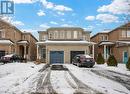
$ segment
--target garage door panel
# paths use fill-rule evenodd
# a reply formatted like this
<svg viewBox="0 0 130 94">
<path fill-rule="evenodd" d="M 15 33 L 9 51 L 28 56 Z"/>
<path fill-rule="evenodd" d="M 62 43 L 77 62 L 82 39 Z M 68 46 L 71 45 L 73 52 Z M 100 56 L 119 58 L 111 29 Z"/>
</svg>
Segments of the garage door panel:
<svg viewBox="0 0 130 94">
<path fill-rule="evenodd" d="M 70 61 L 72 64 L 72 60 L 76 55 L 81 54 L 85 54 L 85 51 L 71 51 L 70 53 L 71 59 Z"/>
<path fill-rule="evenodd" d="M 50 51 L 50 62 L 51 64 L 60 63 L 64 63 L 64 52 L 62 51 Z"/>
</svg>

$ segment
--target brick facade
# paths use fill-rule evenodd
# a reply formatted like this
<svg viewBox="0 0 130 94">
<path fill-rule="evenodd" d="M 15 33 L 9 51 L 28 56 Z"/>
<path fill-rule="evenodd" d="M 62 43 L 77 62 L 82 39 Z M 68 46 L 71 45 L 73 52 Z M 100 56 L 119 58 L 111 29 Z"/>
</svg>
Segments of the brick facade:
<svg viewBox="0 0 130 94">
<path fill-rule="evenodd" d="M 0 19 L 0 55 L 1 53 L 0 57 L 4 51 L 4 54 L 17 54 L 26 58 L 29 60 L 35 60 L 36 58 L 36 47 L 35 42 L 36 44 L 37 40 L 31 33 L 23 32 L 22 32 L 14 26 L 9 23 L 4 21 Z M 6 43 L 7 42 L 9 43 Z"/>
<path fill-rule="evenodd" d="M 126 24 L 121 26 L 116 28 L 117 29 L 112 30 L 108 32 L 100 32 L 95 35 L 91 37 L 91 41 L 95 42 L 98 44 L 95 47 L 95 56 L 96 58 L 98 53 L 102 53 L 102 54 L 106 60 L 107 60 L 110 54 L 112 54 L 116 57 L 117 61 L 122 63 L 122 62 L 126 63 L 128 59 L 129 56 L 130 58 L 130 23 L 128 23 Z M 101 40 L 101 36 L 108 36 L 107 40 Z M 104 48 L 105 46 L 107 47 L 106 50 L 106 52 L 105 52 Z M 104 54 L 106 53 L 106 57 Z"/>
</svg>

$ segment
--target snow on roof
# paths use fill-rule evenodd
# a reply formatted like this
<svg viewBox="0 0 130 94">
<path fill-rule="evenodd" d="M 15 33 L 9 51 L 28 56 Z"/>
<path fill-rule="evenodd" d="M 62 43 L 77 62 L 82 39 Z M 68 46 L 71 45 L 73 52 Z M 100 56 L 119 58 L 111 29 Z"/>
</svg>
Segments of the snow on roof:
<svg viewBox="0 0 130 94">
<path fill-rule="evenodd" d="M 14 43 L 9 40 L 0 40 L 0 44 L 12 44 Z"/>
<path fill-rule="evenodd" d="M 115 41 L 119 43 L 130 44 L 130 41 Z"/>
<path fill-rule="evenodd" d="M 100 33 L 107 33 L 111 31 L 112 30 L 106 30 L 99 32 Z"/>
<path fill-rule="evenodd" d="M 20 44 L 28 44 L 28 41 L 24 40 L 22 41 L 17 42 Z"/>
<path fill-rule="evenodd" d="M 106 41 L 102 42 L 98 45 L 111 45 L 115 43 L 107 41 L 105 42 Z"/>
<path fill-rule="evenodd" d="M 50 41 L 48 40 L 44 42 L 38 42 L 35 44 L 90 44 L 88 45 L 96 44 L 94 42 L 82 41 Z"/>
</svg>

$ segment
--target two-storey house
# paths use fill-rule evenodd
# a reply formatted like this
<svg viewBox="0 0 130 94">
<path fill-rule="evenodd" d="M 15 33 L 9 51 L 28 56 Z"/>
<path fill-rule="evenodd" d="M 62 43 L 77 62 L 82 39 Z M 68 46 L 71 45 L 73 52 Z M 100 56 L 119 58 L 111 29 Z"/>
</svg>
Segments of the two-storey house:
<svg viewBox="0 0 130 94">
<path fill-rule="evenodd" d="M 37 40 L 31 33 L 23 32 L 21 32 L 21 31 L 11 24 L 7 22 L 0 19 L 0 57 L 5 55 L 8 54 L 17 54 L 26 58 L 29 60 L 35 60 L 36 58 L 36 47 L 35 42 L 36 44 Z"/>
<path fill-rule="evenodd" d="M 90 54 L 90 46 L 94 45 L 92 44 L 94 43 L 90 42 L 90 33 L 89 31 L 85 31 L 81 28 L 71 27 L 59 27 L 55 28 L 50 28 L 45 31 L 39 31 L 39 42 L 37 42 L 37 59 L 39 59 L 43 61 L 44 62 L 52 64 L 55 63 L 71 63 L 74 56 L 78 54 Z"/>
<path fill-rule="evenodd" d="M 102 53 L 103 56 L 106 61 L 108 59 L 110 54 L 113 54 L 116 58 L 118 62 L 122 62 L 126 63 L 128 61 L 128 57 L 130 57 L 130 23 L 128 23 L 126 24 L 121 26 L 116 28 L 117 29 L 111 30 L 108 32 L 100 32 L 95 35 L 91 37 L 91 41 L 95 42 L 98 44 L 96 45 L 95 46 L 95 56 L 96 58 L 98 53 Z"/>
</svg>

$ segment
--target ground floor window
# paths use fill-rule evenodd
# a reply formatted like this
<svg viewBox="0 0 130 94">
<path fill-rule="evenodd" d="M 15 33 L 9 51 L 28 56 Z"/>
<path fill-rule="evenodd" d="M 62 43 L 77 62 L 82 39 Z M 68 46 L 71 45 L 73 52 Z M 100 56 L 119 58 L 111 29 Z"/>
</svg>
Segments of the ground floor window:
<svg viewBox="0 0 130 94">
<path fill-rule="evenodd" d="M 41 50 L 41 56 L 42 58 L 46 58 L 46 50 L 47 49 L 43 48 Z"/>
</svg>

